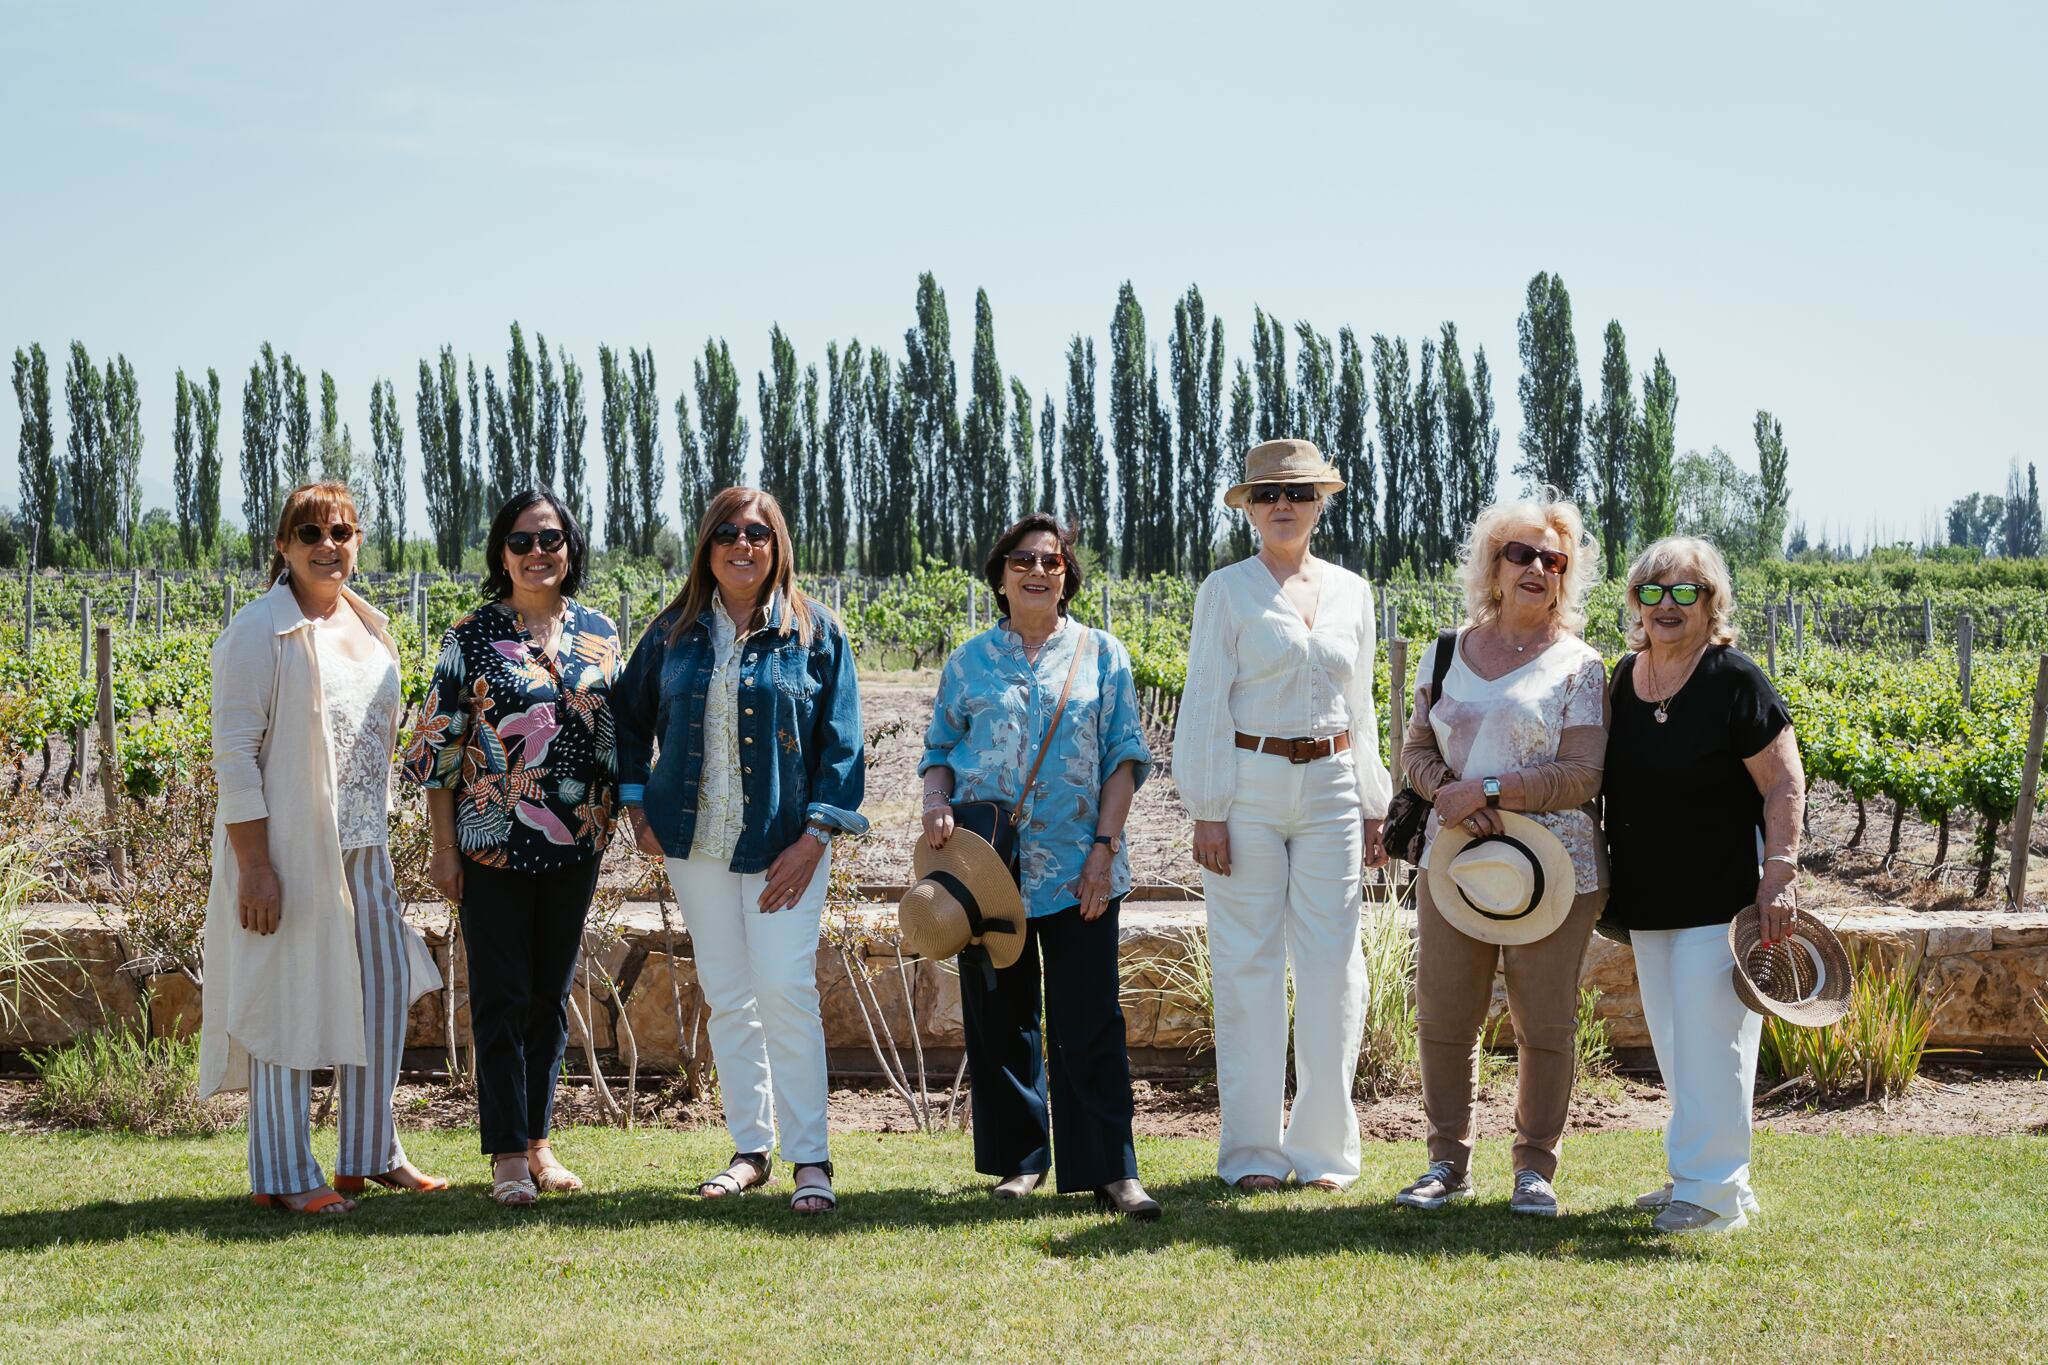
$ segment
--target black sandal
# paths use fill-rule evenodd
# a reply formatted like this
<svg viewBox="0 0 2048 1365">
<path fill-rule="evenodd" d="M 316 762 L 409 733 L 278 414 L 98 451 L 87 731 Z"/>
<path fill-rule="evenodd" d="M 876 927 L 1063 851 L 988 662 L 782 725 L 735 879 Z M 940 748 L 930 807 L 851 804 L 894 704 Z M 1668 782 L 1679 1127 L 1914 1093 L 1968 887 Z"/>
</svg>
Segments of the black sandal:
<svg viewBox="0 0 2048 1365">
<path fill-rule="evenodd" d="M 821 1183 L 815 1177 L 799 1181 L 791 1197 L 791 1206 L 796 1212 L 812 1216 L 834 1212 L 838 1206 L 836 1195 L 830 1183 L 834 1176 L 833 1164 L 828 1160 L 793 1163 L 792 1172 L 808 1169 L 822 1172 L 826 1180 Z M 822 1201 L 826 1206 L 818 1209 L 797 1209 L 797 1205 L 807 1198 Z"/>
<path fill-rule="evenodd" d="M 770 1158 L 766 1152 L 735 1152 L 729 1160 L 727 1169 L 699 1184 L 697 1191 L 699 1198 L 722 1198 L 740 1194 L 767 1183 L 771 1168 Z M 756 1178 L 743 1184 L 731 1171 L 743 1165 L 756 1172 Z"/>
</svg>

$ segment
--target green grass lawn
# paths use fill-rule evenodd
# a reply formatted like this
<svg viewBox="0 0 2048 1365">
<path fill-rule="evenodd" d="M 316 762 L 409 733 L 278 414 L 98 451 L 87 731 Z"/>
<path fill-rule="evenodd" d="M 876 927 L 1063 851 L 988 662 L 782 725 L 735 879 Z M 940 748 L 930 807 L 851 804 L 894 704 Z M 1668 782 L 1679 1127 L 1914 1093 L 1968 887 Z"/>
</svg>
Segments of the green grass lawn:
<svg viewBox="0 0 2048 1365">
<path fill-rule="evenodd" d="M 1083 1197 L 1039 1195 L 1016 1205 L 990 1201 L 962 1137 L 836 1136 L 844 1208 L 835 1219 L 803 1219 L 788 1212 L 785 1168 L 770 1194 L 710 1205 L 685 1193 L 727 1153 L 721 1134 L 570 1129 L 557 1145 L 593 1188 L 523 1213 L 488 1204 L 470 1134 L 408 1134 L 415 1160 L 462 1182 L 444 1196 L 371 1195 L 357 1214 L 325 1223 L 256 1211 L 245 1202 L 242 1135 L 187 1141 L 76 1135 L 0 1137 L 0 1359 L 692 1359 L 830 1358 L 1581 1360 L 2043 1360 L 2048 1346 L 2048 1143 L 2027 1139 L 1758 1137 L 1757 1181 L 1765 1218 L 1732 1236 L 1660 1239 L 1627 1201 L 1662 1180 L 1658 1136 L 1636 1133 L 1568 1139 L 1559 1186 L 1568 1214 L 1549 1222 L 1509 1216 L 1504 1146 L 1482 1145 L 1479 1201 L 1435 1216 L 1390 1208 L 1386 1198 L 1421 1165 L 1416 1145 L 1368 1145 L 1364 1178 L 1349 1195 L 1228 1196 L 1213 1178 L 1211 1143 L 1144 1141 L 1140 1164 L 1167 1215 L 1151 1226 L 1112 1222 Z"/>
</svg>

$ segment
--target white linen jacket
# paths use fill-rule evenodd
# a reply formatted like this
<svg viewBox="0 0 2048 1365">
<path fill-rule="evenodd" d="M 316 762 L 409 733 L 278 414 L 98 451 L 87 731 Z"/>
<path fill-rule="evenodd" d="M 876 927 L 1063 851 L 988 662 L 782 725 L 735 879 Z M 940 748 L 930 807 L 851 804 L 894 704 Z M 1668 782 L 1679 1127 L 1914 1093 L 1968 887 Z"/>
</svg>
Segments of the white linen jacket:
<svg viewBox="0 0 2048 1365">
<path fill-rule="evenodd" d="M 212 744 L 218 799 L 213 841 L 213 872 L 205 923 L 199 1096 L 248 1088 L 250 1057 L 293 1069 L 366 1064 L 365 1019 L 354 910 L 344 878 L 334 786 L 335 768 L 313 628 L 283 580 L 237 613 L 212 648 Z M 225 827 L 267 818 L 268 847 L 281 892 L 280 926 L 265 936 L 241 927 L 238 908 L 239 874 Z M 417 930 L 405 934 L 410 1003 L 442 983 L 438 969 Z M 384 615 L 344 586 L 344 599 L 396 658 Z"/>
</svg>

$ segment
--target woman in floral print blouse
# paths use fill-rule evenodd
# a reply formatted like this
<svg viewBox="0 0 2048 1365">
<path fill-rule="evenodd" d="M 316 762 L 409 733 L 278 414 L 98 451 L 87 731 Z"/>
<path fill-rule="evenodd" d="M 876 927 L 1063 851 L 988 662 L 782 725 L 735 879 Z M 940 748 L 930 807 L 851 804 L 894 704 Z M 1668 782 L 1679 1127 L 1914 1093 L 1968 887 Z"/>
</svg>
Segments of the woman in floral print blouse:
<svg viewBox="0 0 2048 1365">
<path fill-rule="evenodd" d="M 514 495 L 494 517 L 487 543 L 486 605 L 457 622 L 445 637 L 422 721 L 405 756 L 405 776 L 427 789 L 433 828 L 432 880 L 461 915 L 468 970 L 483 1151 L 493 1158 L 493 1197 L 503 1204 L 530 1205 L 540 1191 L 575 1191 L 583 1183 L 556 1160 L 547 1142 L 555 1084 L 567 1038 L 567 1000 L 584 924 L 616 811 L 616 747 L 610 693 L 623 664 L 614 622 L 573 600 L 583 569 L 586 540 L 571 513 L 551 492 L 531 489 Z"/>
</svg>

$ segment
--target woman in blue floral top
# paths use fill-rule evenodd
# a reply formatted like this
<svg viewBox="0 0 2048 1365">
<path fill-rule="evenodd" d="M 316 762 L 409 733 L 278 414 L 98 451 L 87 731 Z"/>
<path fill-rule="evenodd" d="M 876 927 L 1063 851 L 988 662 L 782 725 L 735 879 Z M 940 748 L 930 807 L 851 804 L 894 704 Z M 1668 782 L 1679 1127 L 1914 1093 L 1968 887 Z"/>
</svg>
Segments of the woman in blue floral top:
<svg viewBox="0 0 2048 1365">
<path fill-rule="evenodd" d="M 487 541 L 486 605 L 456 623 L 445 638 L 422 720 L 404 757 L 405 776 L 427 789 L 433 829 L 432 880 L 460 913 L 467 960 L 483 1151 L 493 1157 L 493 1198 L 508 1205 L 531 1205 L 539 1191 L 577 1191 L 582 1182 L 556 1160 L 548 1142 L 553 1096 L 567 1036 L 567 996 L 616 807 L 616 745 L 610 693 L 623 664 L 615 625 L 607 617 L 574 601 L 585 559 L 585 538 L 568 509 L 549 491 L 530 489 L 513 496 L 495 516 Z"/>
<path fill-rule="evenodd" d="M 1034 513 L 998 538 L 983 572 L 1004 614 L 996 625 L 962 645 L 945 664 L 922 763 L 924 836 L 938 848 L 954 833 L 950 801 L 992 800 L 1025 812 L 1018 834 L 1020 880 L 1030 923 L 1023 955 L 1007 969 L 964 960 L 960 975 L 978 1171 L 998 1177 L 997 1198 L 1019 1198 L 1043 1183 L 1057 1136 L 1060 1192 L 1094 1189 L 1100 1201 L 1131 1217 L 1156 1217 L 1160 1209 L 1139 1184 L 1132 1138 L 1132 1098 L 1118 975 L 1118 910 L 1132 883 L 1121 831 L 1149 766 L 1128 654 L 1115 637 L 1071 619 L 1066 608 L 1083 583 L 1069 536 L 1052 516 Z M 1073 682 L 1030 793 L 1023 790 L 1071 676 Z M 1041 955 L 1049 1053 L 1040 1047 Z"/>
</svg>

